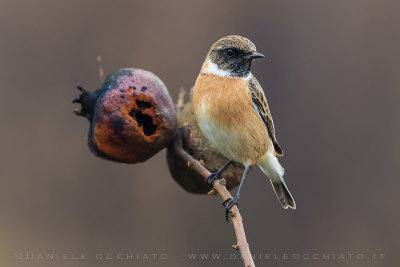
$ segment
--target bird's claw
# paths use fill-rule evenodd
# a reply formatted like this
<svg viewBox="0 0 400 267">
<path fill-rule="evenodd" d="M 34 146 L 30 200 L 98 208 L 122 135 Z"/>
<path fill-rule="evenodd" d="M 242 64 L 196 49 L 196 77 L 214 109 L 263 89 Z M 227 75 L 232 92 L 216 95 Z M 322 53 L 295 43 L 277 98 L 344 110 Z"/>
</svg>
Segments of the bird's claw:
<svg viewBox="0 0 400 267">
<path fill-rule="evenodd" d="M 213 184 L 215 180 L 220 180 L 222 178 L 221 175 L 220 175 L 217 173 L 213 173 L 211 174 L 207 177 L 206 182 L 210 185 L 208 186 L 213 187 Z"/>
<path fill-rule="evenodd" d="M 225 207 L 226 211 L 226 221 L 232 224 L 231 215 L 230 209 L 235 205 L 239 208 L 238 204 L 239 200 L 239 198 L 238 196 L 234 196 L 236 197 L 226 199 L 226 200 L 222 202 L 222 206 Z"/>
</svg>

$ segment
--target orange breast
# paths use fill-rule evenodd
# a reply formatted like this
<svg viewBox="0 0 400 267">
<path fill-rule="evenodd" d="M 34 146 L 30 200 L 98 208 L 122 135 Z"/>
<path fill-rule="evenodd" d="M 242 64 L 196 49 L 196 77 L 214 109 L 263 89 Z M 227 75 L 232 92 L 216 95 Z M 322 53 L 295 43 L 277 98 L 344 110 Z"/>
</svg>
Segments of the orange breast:
<svg viewBox="0 0 400 267">
<path fill-rule="evenodd" d="M 250 92 L 247 88 L 247 80 L 242 78 L 221 77 L 214 75 L 208 75 L 200 74 L 196 82 L 195 91 L 193 97 L 193 101 L 195 108 L 200 107 L 201 103 L 204 103 L 208 114 L 217 122 L 227 126 L 237 123 L 238 118 L 232 117 L 245 113 L 253 113 L 254 111 L 252 102 Z"/>
<path fill-rule="evenodd" d="M 206 118 L 212 121 L 222 131 L 226 131 L 219 136 L 228 136 L 227 131 L 230 137 L 225 140 L 214 141 L 220 152 L 233 159 L 243 163 L 249 163 L 254 164 L 266 153 L 270 142 L 266 128 L 262 120 L 255 111 L 253 103 L 246 79 L 242 78 L 223 77 L 207 74 L 200 74 L 196 82 L 193 94 L 193 105 L 195 113 L 199 123 L 206 123 L 204 118 L 199 117 L 200 112 L 204 113 Z"/>
</svg>

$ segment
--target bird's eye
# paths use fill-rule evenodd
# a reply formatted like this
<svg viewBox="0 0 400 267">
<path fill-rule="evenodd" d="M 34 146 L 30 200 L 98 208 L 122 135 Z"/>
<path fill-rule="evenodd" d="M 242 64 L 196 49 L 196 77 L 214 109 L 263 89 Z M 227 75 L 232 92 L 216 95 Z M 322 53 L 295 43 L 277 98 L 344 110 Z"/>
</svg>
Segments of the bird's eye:
<svg viewBox="0 0 400 267">
<path fill-rule="evenodd" d="M 233 57 L 235 55 L 235 51 L 232 49 L 228 49 L 226 52 L 226 53 L 229 57 Z"/>
</svg>

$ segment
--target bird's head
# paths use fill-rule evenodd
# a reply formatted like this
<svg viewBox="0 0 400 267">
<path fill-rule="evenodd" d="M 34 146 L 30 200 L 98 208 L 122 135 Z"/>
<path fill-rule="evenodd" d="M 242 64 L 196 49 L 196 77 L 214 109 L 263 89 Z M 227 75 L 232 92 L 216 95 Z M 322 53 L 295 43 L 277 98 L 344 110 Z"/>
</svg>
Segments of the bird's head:
<svg viewBox="0 0 400 267">
<path fill-rule="evenodd" d="M 255 45 L 248 39 L 237 35 L 230 35 L 232 36 L 227 36 L 220 39 L 213 44 L 207 56 L 204 64 L 202 68 L 202 73 L 215 74 L 213 75 L 232 77 L 248 77 L 250 70 L 252 60 L 258 58 L 263 58 L 264 54 L 257 53 Z"/>
</svg>

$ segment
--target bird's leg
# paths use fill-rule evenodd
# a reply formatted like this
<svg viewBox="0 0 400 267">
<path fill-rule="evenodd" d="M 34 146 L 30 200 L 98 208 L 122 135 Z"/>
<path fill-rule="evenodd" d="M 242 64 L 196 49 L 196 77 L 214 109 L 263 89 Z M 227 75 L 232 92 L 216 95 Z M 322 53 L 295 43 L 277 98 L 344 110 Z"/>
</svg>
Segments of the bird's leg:
<svg viewBox="0 0 400 267">
<path fill-rule="evenodd" d="M 213 186 L 213 182 L 216 180 L 220 180 L 222 177 L 223 172 L 229 167 L 229 165 L 233 163 L 233 160 L 230 160 L 219 170 L 215 173 L 210 174 L 206 181 L 211 187 Z"/>
<path fill-rule="evenodd" d="M 235 196 L 224 201 L 223 201 L 222 205 L 225 207 L 226 211 L 226 218 L 227 222 L 231 223 L 232 222 L 230 219 L 230 209 L 233 205 L 237 205 L 238 207 L 238 204 L 240 196 L 240 192 L 244 183 L 249 168 L 247 165 L 244 170 L 240 184 L 237 192 Z"/>
</svg>

